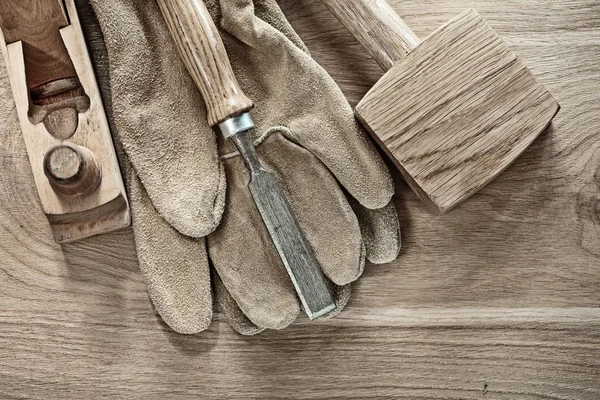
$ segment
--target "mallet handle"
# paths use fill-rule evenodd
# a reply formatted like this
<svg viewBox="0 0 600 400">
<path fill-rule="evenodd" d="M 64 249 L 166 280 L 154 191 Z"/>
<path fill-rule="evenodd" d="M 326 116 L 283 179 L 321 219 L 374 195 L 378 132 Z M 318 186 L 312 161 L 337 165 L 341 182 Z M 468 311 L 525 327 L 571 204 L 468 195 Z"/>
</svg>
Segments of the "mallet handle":
<svg viewBox="0 0 600 400">
<path fill-rule="evenodd" d="M 383 69 L 387 71 L 399 60 L 421 43 L 416 35 L 385 0 L 321 0 L 325 5 L 356 38 Z"/>
<path fill-rule="evenodd" d="M 252 101 L 244 94 L 235 77 L 224 46 L 216 27 L 203 1 L 199 0 L 157 0 L 158 4 L 183 61 L 201 93 L 206 105 L 208 114 L 207 118 L 210 125 L 214 126 L 227 119 L 247 111 L 253 107 Z"/>
</svg>

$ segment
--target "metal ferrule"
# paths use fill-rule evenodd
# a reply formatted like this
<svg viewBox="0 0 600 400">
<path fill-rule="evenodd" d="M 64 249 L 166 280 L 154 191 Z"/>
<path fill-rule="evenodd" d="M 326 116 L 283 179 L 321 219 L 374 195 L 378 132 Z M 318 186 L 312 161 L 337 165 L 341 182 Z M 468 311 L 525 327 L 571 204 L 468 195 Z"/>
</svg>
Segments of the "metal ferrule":
<svg viewBox="0 0 600 400">
<path fill-rule="evenodd" d="M 230 118 L 218 124 L 219 129 L 224 139 L 228 139 L 232 136 L 238 133 L 252 129 L 255 125 L 249 113 L 246 112 Z"/>
</svg>

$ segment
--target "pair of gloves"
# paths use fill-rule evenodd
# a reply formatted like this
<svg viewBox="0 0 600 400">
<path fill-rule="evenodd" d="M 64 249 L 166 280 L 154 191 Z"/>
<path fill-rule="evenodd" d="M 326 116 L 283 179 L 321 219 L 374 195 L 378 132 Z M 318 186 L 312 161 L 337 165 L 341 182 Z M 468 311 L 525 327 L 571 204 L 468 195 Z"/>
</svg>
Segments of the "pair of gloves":
<svg viewBox="0 0 600 400">
<path fill-rule="evenodd" d="M 207 123 L 204 102 L 182 63 L 154 0 L 88 0 L 76 0 L 116 141 L 130 197 L 133 229 L 140 265 L 152 302 L 163 320 L 175 331 L 188 334 L 204 331 L 212 320 L 213 296 L 234 329 L 243 334 L 255 334 L 267 329 L 281 329 L 292 323 L 302 311 L 291 281 L 268 234 L 247 187 L 248 173 L 234 147 L 217 136 Z M 311 58 L 305 46 L 284 17 L 275 0 L 206 0 L 206 4 L 219 28 L 237 78 L 247 96 L 254 100 L 255 144 L 265 167 L 277 174 L 297 218 L 332 289 L 339 311 L 349 299 L 351 283 L 362 274 L 366 258 L 373 263 L 386 263 L 396 258 L 400 245 L 400 232 L 395 208 L 391 202 L 394 184 L 381 158 L 357 122 L 345 98 L 330 76 Z"/>
</svg>

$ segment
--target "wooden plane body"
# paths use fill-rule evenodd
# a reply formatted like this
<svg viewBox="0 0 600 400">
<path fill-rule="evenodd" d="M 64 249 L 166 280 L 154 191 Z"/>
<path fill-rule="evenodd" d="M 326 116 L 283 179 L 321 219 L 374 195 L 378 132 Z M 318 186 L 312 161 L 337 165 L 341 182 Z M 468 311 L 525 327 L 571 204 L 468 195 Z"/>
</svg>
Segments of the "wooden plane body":
<svg viewBox="0 0 600 400">
<path fill-rule="evenodd" d="M 4 17 L 0 41 L 6 63 L 16 108 L 42 208 L 49 221 L 54 238 L 60 244 L 127 227 L 130 223 L 129 207 L 123 182 L 101 98 L 73 0 L 66 0 L 64 10 L 62 1 L 36 0 L 13 0 L 2 3 Z M 28 42 L 35 41 L 36 30 L 42 27 L 29 22 L 32 32 L 17 32 L 23 27 L 7 16 L 12 13 L 18 17 L 21 11 L 34 12 L 39 11 L 42 22 L 55 23 L 66 52 L 58 47 L 56 38 L 44 32 L 41 41 L 46 36 L 54 49 L 45 50 Z M 23 19 L 30 22 L 32 16 L 24 14 Z"/>
</svg>

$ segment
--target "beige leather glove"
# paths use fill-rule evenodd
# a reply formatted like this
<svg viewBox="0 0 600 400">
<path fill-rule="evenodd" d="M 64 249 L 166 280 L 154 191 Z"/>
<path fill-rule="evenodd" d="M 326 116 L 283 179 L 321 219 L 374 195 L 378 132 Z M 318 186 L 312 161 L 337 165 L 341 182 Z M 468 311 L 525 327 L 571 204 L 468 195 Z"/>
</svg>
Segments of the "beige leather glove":
<svg viewBox="0 0 600 400">
<path fill-rule="evenodd" d="M 152 300 L 162 319 L 177 332 L 192 333 L 205 330 L 213 317 L 208 255 L 214 266 L 213 279 L 218 301 L 235 329 L 244 334 L 253 334 L 267 328 L 280 329 L 293 322 L 301 310 L 290 280 L 264 226 L 247 187 L 248 173 L 230 144 L 219 141 L 207 123 L 203 102 L 180 60 L 154 0 L 90 0 L 97 14 L 106 47 L 104 55 L 92 39 L 93 53 L 113 124 L 113 132 L 125 151 L 126 174 L 132 209 L 134 235 L 141 267 Z M 363 271 L 365 257 L 374 262 L 389 262 L 397 256 L 400 242 L 398 222 L 391 200 L 393 187 L 388 171 L 364 132 L 359 128 L 344 97 L 329 75 L 312 59 L 274 1 L 226 0 L 206 2 L 222 34 L 234 71 L 245 93 L 255 102 L 256 141 L 263 164 L 277 174 L 301 226 L 326 276 L 332 281 L 340 309 L 348 301 L 349 283 L 357 279 Z M 108 60 L 108 75 L 101 74 Z"/>
</svg>

